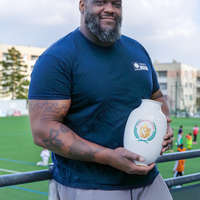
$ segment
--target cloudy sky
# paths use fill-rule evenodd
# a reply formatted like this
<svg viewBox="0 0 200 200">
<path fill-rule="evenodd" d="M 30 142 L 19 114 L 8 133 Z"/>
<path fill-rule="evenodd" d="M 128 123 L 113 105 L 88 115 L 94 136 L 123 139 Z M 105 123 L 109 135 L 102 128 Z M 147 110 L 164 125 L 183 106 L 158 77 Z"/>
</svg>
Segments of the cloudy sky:
<svg viewBox="0 0 200 200">
<path fill-rule="evenodd" d="M 123 0 L 123 24 L 122 32 L 127 35 L 137 40 L 143 44 L 150 54 L 153 61 L 157 60 L 161 62 L 170 62 L 174 59 L 181 62 L 195 66 L 200 68 L 200 17 L 199 13 L 200 7 L 200 0 Z M 44 47 L 48 47 L 50 44 L 79 26 L 79 22 L 80 16 L 78 8 L 78 0 L 0 0 L 0 43 L 6 44 L 25 45 Z"/>
</svg>

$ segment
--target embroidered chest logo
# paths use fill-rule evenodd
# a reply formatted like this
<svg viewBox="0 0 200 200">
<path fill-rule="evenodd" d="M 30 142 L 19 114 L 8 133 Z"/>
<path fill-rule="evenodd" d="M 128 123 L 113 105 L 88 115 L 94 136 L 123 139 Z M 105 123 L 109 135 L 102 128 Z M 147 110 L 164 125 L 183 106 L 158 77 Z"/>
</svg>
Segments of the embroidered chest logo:
<svg viewBox="0 0 200 200">
<path fill-rule="evenodd" d="M 148 120 L 138 120 L 134 128 L 134 135 L 137 139 L 139 141 L 147 143 L 151 141 L 155 138 L 156 134 L 156 127 L 155 123 Z"/>
<path fill-rule="evenodd" d="M 145 63 L 141 63 L 133 62 L 132 64 L 135 71 L 142 71 L 143 70 L 148 71 L 148 67 L 147 66 Z"/>
</svg>

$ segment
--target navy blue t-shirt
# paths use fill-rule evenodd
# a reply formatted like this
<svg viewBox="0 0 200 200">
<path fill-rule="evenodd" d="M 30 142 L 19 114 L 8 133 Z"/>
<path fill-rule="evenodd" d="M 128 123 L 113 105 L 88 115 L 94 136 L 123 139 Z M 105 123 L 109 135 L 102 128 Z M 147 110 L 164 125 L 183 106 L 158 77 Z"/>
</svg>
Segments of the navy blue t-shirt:
<svg viewBox="0 0 200 200">
<path fill-rule="evenodd" d="M 58 41 L 50 47 L 40 56 L 35 65 L 32 73 L 29 91 L 29 99 L 52 100 L 71 99 L 71 106 L 64 122 L 70 128 L 81 137 L 87 140 L 112 149 L 123 146 L 123 138 L 126 122 L 131 111 L 140 105 L 142 99 L 149 99 L 153 93 L 157 91 L 159 87 L 156 75 L 150 59 L 144 48 L 136 41 L 125 36 L 123 36 L 110 47 L 103 47 L 96 45 L 85 38 L 83 34 L 77 29 Z M 111 167 L 95 163 L 72 160 L 53 154 L 54 169 L 53 174 L 54 179 L 64 185 L 77 188 L 114 190 L 115 189 L 125 189 L 139 187 L 151 184 L 159 171 L 155 168 L 147 175 L 143 176 L 135 175 L 130 175 Z"/>
</svg>

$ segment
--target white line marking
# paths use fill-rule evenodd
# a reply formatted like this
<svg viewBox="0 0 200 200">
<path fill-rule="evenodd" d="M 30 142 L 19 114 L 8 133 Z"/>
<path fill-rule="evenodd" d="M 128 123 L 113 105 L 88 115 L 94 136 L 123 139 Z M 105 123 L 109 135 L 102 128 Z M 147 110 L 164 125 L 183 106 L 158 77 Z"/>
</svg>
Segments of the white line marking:
<svg viewBox="0 0 200 200">
<path fill-rule="evenodd" d="M 16 173 L 20 173 L 20 172 L 12 170 L 4 169 L 0 168 L 0 171 L 5 172 L 16 174 Z"/>
</svg>

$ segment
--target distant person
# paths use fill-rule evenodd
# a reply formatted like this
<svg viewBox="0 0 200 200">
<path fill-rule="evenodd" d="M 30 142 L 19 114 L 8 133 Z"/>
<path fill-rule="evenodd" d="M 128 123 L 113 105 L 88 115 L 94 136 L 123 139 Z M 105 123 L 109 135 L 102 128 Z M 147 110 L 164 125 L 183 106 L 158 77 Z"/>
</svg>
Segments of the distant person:
<svg viewBox="0 0 200 200">
<path fill-rule="evenodd" d="M 186 136 L 186 141 L 187 149 L 190 150 L 192 149 L 192 133 L 188 133 Z"/>
<path fill-rule="evenodd" d="M 197 144 L 197 137 L 199 130 L 198 126 L 196 124 L 193 128 L 193 144 Z"/>
<path fill-rule="evenodd" d="M 45 149 L 43 149 L 40 154 L 40 156 L 42 159 L 42 161 L 37 162 L 37 166 L 48 166 L 50 154 L 49 150 Z"/>
<path fill-rule="evenodd" d="M 183 128 L 182 124 L 179 128 L 178 132 L 177 141 L 177 146 L 178 146 L 182 144 L 183 144 L 183 136 L 182 138 L 183 134 Z"/>
<path fill-rule="evenodd" d="M 174 166 L 173 173 L 174 171 L 174 177 L 183 176 L 184 172 L 185 164 L 185 160 L 180 160 L 176 161 L 176 162 Z M 181 145 L 179 145 L 177 150 L 180 152 L 182 152 L 186 151 L 186 147 L 185 149 L 182 143 Z"/>
<path fill-rule="evenodd" d="M 180 125 L 179 129 L 178 130 L 178 134 L 184 133 L 183 132 L 183 125 Z"/>
</svg>

